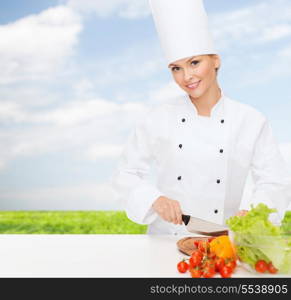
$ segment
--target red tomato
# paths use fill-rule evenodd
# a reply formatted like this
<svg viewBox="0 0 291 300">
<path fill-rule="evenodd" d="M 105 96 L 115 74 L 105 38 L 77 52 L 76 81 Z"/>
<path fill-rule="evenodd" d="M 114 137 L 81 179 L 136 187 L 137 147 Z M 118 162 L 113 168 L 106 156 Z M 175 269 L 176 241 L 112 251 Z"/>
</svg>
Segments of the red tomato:
<svg viewBox="0 0 291 300">
<path fill-rule="evenodd" d="M 208 278 L 210 278 L 214 276 L 215 274 L 215 270 L 214 266 L 206 266 L 203 270 L 203 277 Z"/>
<path fill-rule="evenodd" d="M 218 273 L 220 271 L 225 264 L 225 260 L 222 258 L 216 258 L 215 263 L 215 269 Z"/>
<path fill-rule="evenodd" d="M 209 252 L 207 255 L 207 257 L 211 259 L 215 259 L 216 258 L 216 254 L 213 252 Z"/>
<path fill-rule="evenodd" d="M 229 267 L 233 270 L 235 269 L 237 265 L 235 260 L 230 260 L 224 264 Z"/>
<path fill-rule="evenodd" d="M 200 278 L 202 275 L 202 271 L 198 268 L 193 268 L 195 269 L 190 269 L 191 277 L 194 278 Z"/>
<path fill-rule="evenodd" d="M 191 253 L 191 256 L 195 257 L 193 256 L 197 256 L 201 257 L 202 260 L 203 257 L 203 253 L 199 250 L 195 250 Z"/>
<path fill-rule="evenodd" d="M 267 265 L 266 261 L 262 260 L 258 260 L 255 265 L 255 267 L 256 271 L 262 273 L 266 272 L 268 268 L 268 263 Z"/>
<path fill-rule="evenodd" d="M 277 273 L 278 269 L 277 269 L 273 266 L 272 262 L 269 262 L 268 267 L 267 267 L 269 272 L 273 274 Z"/>
<path fill-rule="evenodd" d="M 194 245 L 197 249 L 198 247 L 199 240 L 194 240 Z"/>
<path fill-rule="evenodd" d="M 189 260 L 189 264 L 190 268 L 194 268 L 194 267 L 198 266 L 197 261 L 194 259 L 193 259 L 192 255 Z"/>
<path fill-rule="evenodd" d="M 206 267 L 210 267 L 215 269 L 215 260 L 211 259 L 206 259 L 203 263 L 203 267 L 206 268 Z"/>
<path fill-rule="evenodd" d="M 227 266 L 223 266 L 220 270 L 219 272 L 220 272 L 221 277 L 226 278 L 227 278 L 231 277 L 232 271 L 232 269 L 231 268 Z"/>
<path fill-rule="evenodd" d="M 193 268 L 200 265 L 202 261 L 203 256 L 200 251 L 194 251 L 191 256 L 189 260 L 189 263 L 192 268 Z"/>
<path fill-rule="evenodd" d="M 198 242 L 198 249 L 203 253 L 207 253 L 208 249 L 209 249 L 209 245 L 208 241 L 204 241 L 202 240 Z"/>
<path fill-rule="evenodd" d="M 185 273 L 189 268 L 189 267 L 188 263 L 184 261 L 180 261 L 177 265 L 177 268 L 180 273 Z"/>
</svg>

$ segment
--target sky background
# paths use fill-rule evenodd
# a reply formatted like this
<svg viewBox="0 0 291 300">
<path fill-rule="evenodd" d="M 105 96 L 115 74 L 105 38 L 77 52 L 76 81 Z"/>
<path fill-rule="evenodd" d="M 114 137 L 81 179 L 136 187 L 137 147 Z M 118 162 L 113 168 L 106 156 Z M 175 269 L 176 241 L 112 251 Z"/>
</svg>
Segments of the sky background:
<svg viewBox="0 0 291 300">
<path fill-rule="evenodd" d="M 61 1 L 31 0 L 21 1 L 1 1 L 0 8 L 0 210 L 51 210 L 96 210 L 119 209 L 123 207 L 115 199 L 109 184 L 110 179 L 127 138 L 138 119 L 152 106 L 182 92 L 173 81 L 162 52 L 150 13 L 147 0 L 77 0 Z M 204 0 L 216 46 L 222 59 L 218 80 L 225 94 L 234 99 L 251 105 L 265 114 L 270 121 L 281 150 L 291 173 L 291 0 Z"/>
</svg>

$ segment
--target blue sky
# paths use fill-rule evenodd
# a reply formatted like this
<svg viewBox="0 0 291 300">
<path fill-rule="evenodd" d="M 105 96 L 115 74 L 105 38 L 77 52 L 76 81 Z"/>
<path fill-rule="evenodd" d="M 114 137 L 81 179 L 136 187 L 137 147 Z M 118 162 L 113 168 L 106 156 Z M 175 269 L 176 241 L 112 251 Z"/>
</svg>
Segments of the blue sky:
<svg viewBox="0 0 291 300">
<path fill-rule="evenodd" d="M 136 122 L 150 106 L 180 92 L 174 83 L 168 70 L 149 11 L 147 0 L 119 0 L 17 1 L 1 2 L 0 19 L 0 209 L 118 209 L 122 206 L 115 201 L 108 182 L 115 167 L 127 137 Z M 291 67 L 291 3 L 287 0 L 251 0 L 205 0 L 205 5 L 216 45 L 222 58 L 222 64 L 219 74 L 219 82 L 225 93 L 233 99 L 252 105 L 268 117 L 280 145 L 281 150 L 291 171 L 291 87 L 290 83 Z"/>
</svg>

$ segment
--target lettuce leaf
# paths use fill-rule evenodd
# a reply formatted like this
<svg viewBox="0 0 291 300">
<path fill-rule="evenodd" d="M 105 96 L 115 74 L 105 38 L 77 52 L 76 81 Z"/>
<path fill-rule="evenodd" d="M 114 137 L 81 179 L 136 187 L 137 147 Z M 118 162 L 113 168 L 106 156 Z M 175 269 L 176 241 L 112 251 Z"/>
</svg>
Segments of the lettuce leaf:
<svg viewBox="0 0 291 300">
<path fill-rule="evenodd" d="M 283 219 L 281 223 L 281 228 L 283 233 L 288 234 L 290 235 L 291 233 L 291 211 L 286 211 Z"/>
<path fill-rule="evenodd" d="M 291 212 L 286 212 L 284 217 L 285 221 L 281 226 L 276 225 L 269 221 L 269 215 L 277 210 L 275 209 L 268 208 L 265 204 L 261 203 L 255 207 L 251 206 L 251 210 L 244 216 L 236 216 L 229 218 L 226 222 L 233 233 L 233 239 L 237 249 L 237 253 L 241 260 L 247 263 L 251 266 L 254 267 L 257 261 L 261 259 L 267 262 L 272 262 L 275 267 L 281 272 L 287 273 L 291 272 L 291 253 L 290 236 L 286 235 L 286 232 L 290 229 L 289 225 L 290 225 Z"/>
</svg>

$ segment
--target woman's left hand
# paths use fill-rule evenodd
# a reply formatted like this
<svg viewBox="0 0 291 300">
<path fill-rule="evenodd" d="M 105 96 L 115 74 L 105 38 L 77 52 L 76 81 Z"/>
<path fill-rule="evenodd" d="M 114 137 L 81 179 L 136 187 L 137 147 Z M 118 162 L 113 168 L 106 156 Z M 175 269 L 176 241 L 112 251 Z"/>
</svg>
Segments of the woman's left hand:
<svg viewBox="0 0 291 300">
<path fill-rule="evenodd" d="M 235 215 L 238 216 L 245 216 L 248 212 L 248 210 L 241 210 Z"/>
</svg>

